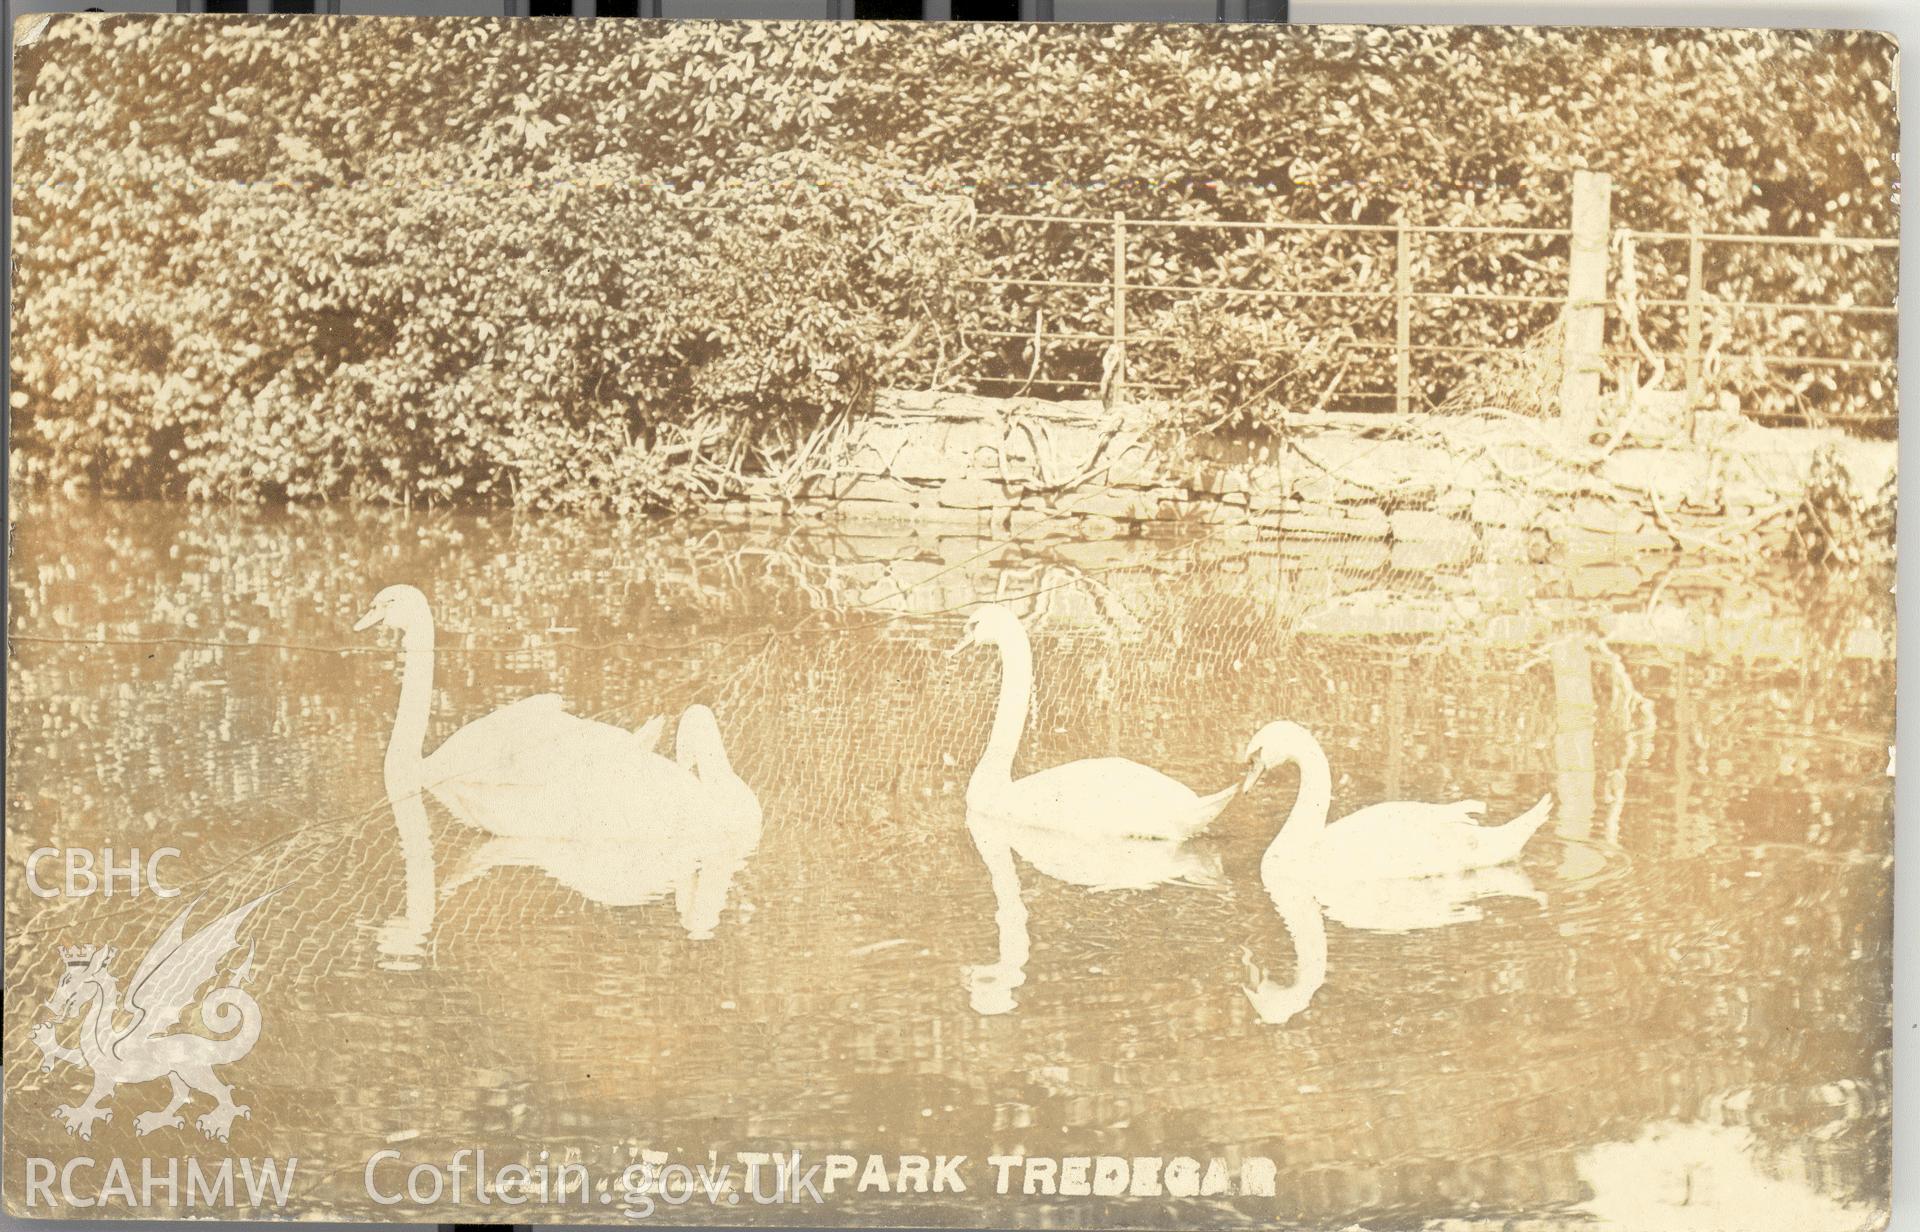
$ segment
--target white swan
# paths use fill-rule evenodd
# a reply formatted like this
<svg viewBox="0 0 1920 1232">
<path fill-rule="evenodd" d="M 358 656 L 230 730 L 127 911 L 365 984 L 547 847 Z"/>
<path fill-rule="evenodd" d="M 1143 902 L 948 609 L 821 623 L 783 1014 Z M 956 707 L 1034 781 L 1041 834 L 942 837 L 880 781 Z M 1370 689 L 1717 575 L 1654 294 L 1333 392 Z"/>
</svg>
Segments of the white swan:
<svg viewBox="0 0 1920 1232">
<path fill-rule="evenodd" d="M 1248 744 L 1249 782 L 1266 768 L 1294 761 L 1300 768 L 1301 780 L 1296 802 L 1263 857 L 1261 874 L 1321 885 L 1445 876 L 1513 861 L 1551 814 L 1552 796 L 1544 796 L 1521 816 L 1499 827 L 1478 824 L 1485 803 L 1471 800 L 1452 803 L 1390 802 L 1368 806 L 1330 824 L 1327 819 L 1331 801 L 1331 771 L 1323 748 L 1305 727 L 1281 720 L 1264 726 Z"/>
<path fill-rule="evenodd" d="M 1003 663 L 1002 684 L 986 749 L 967 786 L 968 810 L 1032 826 L 1101 837 L 1178 841 L 1197 835 L 1219 815 L 1253 777 L 1204 798 L 1160 771 L 1120 757 L 1089 758 L 1067 763 L 1014 780 L 1011 773 L 1030 703 L 1035 678 L 1030 641 L 1016 616 L 1007 608 L 988 604 L 969 617 L 963 638 L 950 655 L 976 644 L 997 646 Z"/>
<path fill-rule="evenodd" d="M 681 767 L 693 772 L 705 794 L 702 809 L 685 815 L 698 824 L 638 826 L 618 835 L 577 838 L 521 835 L 489 837 L 438 889 L 439 902 L 498 868 L 535 868 L 590 901 L 616 909 L 646 905 L 671 895 L 689 940 L 711 939 L 724 912 L 729 888 L 758 846 L 762 830 L 761 810 L 755 793 L 730 769 L 712 710 L 697 704 L 682 716 L 676 747 Z M 387 926 L 382 945 L 391 958 L 419 957 L 433 924 L 433 858 L 424 810 L 417 794 L 396 805 L 409 872 L 409 914 Z M 651 721 L 638 735 L 651 744 L 664 727 L 664 717 Z M 415 893 L 428 894 L 428 901 L 414 904 Z"/>
<path fill-rule="evenodd" d="M 704 704 L 694 704 L 682 713 L 677 731 L 675 759 L 678 764 L 697 778 L 705 791 L 707 799 L 702 819 L 712 827 L 716 826 L 739 832 L 751 831 L 757 840 L 762 823 L 762 810 L 756 795 L 733 769 L 725 749 L 714 712 Z"/>
<path fill-rule="evenodd" d="M 649 752 L 656 752 L 660 736 L 664 733 L 666 716 L 662 714 L 651 717 L 632 733 L 635 746 Z"/>
<path fill-rule="evenodd" d="M 537 695 L 514 702 L 459 729 L 428 756 L 423 748 L 429 720 L 434 664 L 434 625 L 425 596 L 413 586 L 399 585 L 383 589 L 354 628 L 359 632 L 378 625 L 401 631 L 403 664 L 400 699 L 384 763 L 385 783 L 404 837 L 418 824 L 400 816 L 403 802 L 430 793 L 465 823 L 499 836 L 575 839 L 629 834 L 638 825 L 677 825 L 699 815 L 706 791 L 692 772 L 653 752 L 663 721 L 651 720 L 637 732 L 568 714 L 558 694 Z"/>
<path fill-rule="evenodd" d="M 1480 918 L 1476 899 L 1511 896 L 1543 901 L 1524 871 L 1509 864 L 1550 817 L 1552 796 L 1544 797 L 1520 817 L 1502 826 L 1481 826 L 1475 819 L 1486 807 L 1477 800 L 1445 805 L 1417 802 L 1392 802 L 1369 806 L 1330 824 L 1331 772 L 1323 748 L 1304 727 L 1284 720 L 1265 726 L 1248 745 L 1249 783 L 1267 767 L 1296 762 L 1302 779 L 1294 806 L 1262 858 L 1261 879 L 1295 945 L 1296 975 L 1288 985 L 1274 983 L 1248 957 L 1249 979 L 1244 991 L 1259 1017 L 1269 1024 L 1282 1024 L 1306 1008 L 1327 977 L 1327 940 L 1322 913 L 1351 929 L 1405 933 Z"/>
</svg>

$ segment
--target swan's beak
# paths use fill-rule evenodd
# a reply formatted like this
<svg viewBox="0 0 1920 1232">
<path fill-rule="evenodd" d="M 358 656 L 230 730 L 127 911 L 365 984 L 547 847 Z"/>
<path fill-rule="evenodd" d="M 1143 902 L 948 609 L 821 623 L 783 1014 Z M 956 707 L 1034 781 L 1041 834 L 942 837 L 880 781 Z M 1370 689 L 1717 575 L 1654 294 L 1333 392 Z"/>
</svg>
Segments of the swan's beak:
<svg viewBox="0 0 1920 1232">
<path fill-rule="evenodd" d="M 1255 751 L 1249 759 L 1247 772 L 1240 787 L 1240 793 L 1244 794 L 1252 789 L 1267 768 L 1266 760 L 1260 752 Z"/>
<path fill-rule="evenodd" d="M 976 643 L 975 631 L 969 629 L 958 643 L 946 652 L 946 657 L 952 658 Z"/>
<path fill-rule="evenodd" d="M 378 608 L 367 611 L 353 626 L 353 632 L 360 632 L 372 627 L 380 621 L 382 614 Z"/>
</svg>

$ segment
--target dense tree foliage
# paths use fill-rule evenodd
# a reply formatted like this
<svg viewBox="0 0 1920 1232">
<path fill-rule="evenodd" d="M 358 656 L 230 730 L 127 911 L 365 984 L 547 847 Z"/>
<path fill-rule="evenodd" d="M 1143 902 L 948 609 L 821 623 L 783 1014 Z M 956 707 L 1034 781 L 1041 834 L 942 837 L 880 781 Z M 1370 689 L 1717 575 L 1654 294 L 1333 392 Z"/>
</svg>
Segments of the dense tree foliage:
<svg viewBox="0 0 1920 1232">
<path fill-rule="evenodd" d="M 30 473 L 124 490 L 175 486 L 209 497 L 511 498 L 538 504 L 681 505 L 754 473 L 796 473 L 821 426 L 858 411 L 879 384 L 958 385 L 1028 366 L 1018 332 L 1101 329 L 1106 291 L 991 287 L 988 276 L 1099 282 L 1108 248 L 1097 227 L 996 222 L 994 214 L 1563 226 L 1572 167 L 1613 172 L 1616 221 L 1630 227 L 1891 235 L 1896 224 L 1892 42 L 1871 35 L 1530 30 L 677 23 L 88 16 L 60 17 L 18 62 L 14 403 L 16 458 Z M 1322 397 L 1350 340 L 1382 334 L 1377 300 L 1209 302 L 1166 292 L 1139 295 L 1137 372 L 1199 390 L 1215 422 Z M 1174 232 L 1136 231 L 1130 258 L 1146 282 L 1322 289 L 1377 285 L 1385 255 L 1368 233 Z M 1525 294 L 1556 291 L 1563 251 L 1507 236 L 1423 244 L 1416 271 L 1424 286 Z M 1715 295 L 1886 302 L 1891 268 L 1764 261 L 1715 271 Z M 1437 308 L 1422 327 L 1468 345 L 1520 341 L 1552 318 Z M 1098 379 L 1098 349 L 1064 359 L 1054 377 Z"/>
</svg>

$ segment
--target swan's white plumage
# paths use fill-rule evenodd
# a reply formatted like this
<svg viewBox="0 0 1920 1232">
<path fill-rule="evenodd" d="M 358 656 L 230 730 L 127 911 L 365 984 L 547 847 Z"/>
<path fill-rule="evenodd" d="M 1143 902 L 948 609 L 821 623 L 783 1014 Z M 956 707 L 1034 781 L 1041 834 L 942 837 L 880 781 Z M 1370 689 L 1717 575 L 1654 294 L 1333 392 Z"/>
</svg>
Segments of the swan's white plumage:
<svg viewBox="0 0 1920 1232">
<path fill-rule="evenodd" d="M 1262 859 L 1263 877 L 1287 879 L 1313 885 L 1442 877 L 1513 861 L 1551 815 L 1551 796 L 1544 796 L 1530 809 L 1505 825 L 1485 826 L 1478 821 L 1486 806 L 1476 799 L 1443 804 L 1405 801 L 1370 805 L 1333 822 L 1327 819 L 1331 801 L 1331 772 L 1320 743 L 1299 724 L 1281 721 L 1267 725 L 1249 743 L 1248 754 L 1258 767 L 1293 762 L 1300 766 L 1301 778 L 1297 800 Z"/>
<path fill-rule="evenodd" d="M 1205 797 L 1162 772 L 1122 757 L 1100 757 L 1071 762 L 1016 779 L 1011 774 L 1034 684 L 1031 644 L 1017 618 L 1006 608 L 990 604 L 973 613 L 959 649 L 974 643 L 998 646 L 1002 659 L 1002 685 L 988 744 L 967 786 L 968 811 L 1009 822 L 1111 839 L 1141 839 L 1177 842 L 1193 837 L 1210 825 L 1239 794 L 1238 784 Z"/>
<path fill-rule="evenodd" d="M 627 828 L 616 836 L 555 837 L 550 833 L 514 834 L 515 817 L 541 819 L 548 827 L 571 787 L 554 781 L 547 764 L 528 768 L 526 760 L 541 748 L 525 740 L 541 729 L 532 724 L 510 728 L 505 746 L 486 743 L 492 736 L 464 742 L 455 752 L 492 768 L 496 752 L 532 774 L 507 771 L 453 780 L 430 789 L 464 820 L 495 833 L 440 890 L 443 898 L 498 867 L 534 867 L 587 899 L 611 907 L 635 907 L 671 895 L 689 939 L 710 939 L 724 910 L 728 888 L 759 843 L 762 818 L 757 796 L 730 768 L 713 711 L 696 704 L 681 717 L 674 762 L 651 752 L 664 728 L 664 715 L 617 741 L 559 723 L 544 732 L 560 746 L 575 738 L 583 748 L 548 747 L 562 775 L 584 767 L 567 762 L 594 752 L 632 761 L 636 768 L 626 777 L 636 789 L 664 792 L 666 805 L 655 804 L 653 824 Z M 526 699 L 550 721 L 555 695 Z M 481 720 L 482 724 L 527 703 L 517 703 Z M 542 799 L 522 799 L 513 793 L 521 789 Z M 605 791 L 605 779 L 588 791 Z"/>
<path fill-rule="evenodd" d="M 666 715 L 654 715 L 633 732 L 637 744 L 649 752 L 656 752 L 659 740 L 664 731 L 666 720 Z"/>
<path fill-rule="evenodd" d="M 1158 770 L 1124 758 L 1104 756 L 1067 763 L 1010 782 L 969 785 L 968 808 L 1031 825 L 1122 840 L 1131 839 L 1179 842 L 1202 832 L 1233 800 L 1237 789 L 1229 788 L 1205 798 Z"/>
<path fill-rule="evenodd" d="M 1390 802 L 1368 806 L 1328 824 L 1308 855 L 1297 856 L 1312 863 L 1315 881 L 1358 881 L 1436 877 L 1502 864 L 1514 859 L 1551 813 L 1551 798 L 1543 798 L 1522 816 L 1504 825 L 1488 826 L 1479 821 L 1486 807 L 1480 800 L 1450 803 Z"/>
<path fill-rule="evenodd" d="M 567 713 L 557 695 L 543 694 L 507 705 L 459 729 L 420 764 L 421 785 L 462 821 L 495 835 L 570 840 L 631 833 L 638 827 L 672 830 L 695 822 L 703 811 L 705 793 L 690 771 L 650 750 L 643 735 Z"/>
<path fill-rule="evenodd" d="M 1478 824 L 1486 804 L 1475 799 L 1450 803 L 1388 802 L 1366 807 L 1329 823 L 1331 772 L 1323 748 L 1304 727 L 1280 721 L 1263 728 L 1247 746 L 1254 772 L 1291 761 L 1300 767 L 1300 787 L 1293 806 L 1263 857 L 1260 876 L 1295 946 L 1296 977 L 1286 985 L 1271 980 L 1249 960 L 1248 999 L 1263 1022 L 1280 1025 L 1307 1008 L 1327 977 L 1328 945 L 1322 914 L 1350 928 L 1386 932 L 1410 932 L 1479 918 L 1476 900 L 1507 895 L 1542 901 L 1524 871 L 1511 863 L 1551 815 L 1551 797 L 1544 797 L 1523 815 L 1500 827 Z"/>
<path fill-rule="evenodd" d="M 653 750 L 643 735 L 568 713 L 559 694 L 540 694 L 510 703 L 458 729 L 421 762 L 426 787 L 457 781 L 508 785 L 548 781 L 559 769 L 548 760 L 557 757 L 567 768 Z"/>
<path fill-rule="evenodd" d="M 696 776 L 705 794 L 704 819 L 710 827 L 721 827 L 739 831 L 751 830 L 756 840 L 762 824 L 762 810 L 756 794 L 733 769 L 724 746 L 716 717 L 710 707 L 696 703 L 682 713 L 676 737 L 675 762 Z"/>
<path fill-rule="evenodd" d="M 384 625 L 402 632 L 402 691 L 386 761 L 387 788 L 394 801 L 424 791 L 445 805 L 460 821 L 497 836 L 571 841 L 631 835 L 639 827 L 673 828 L 699 824 L 712 813 L 709 793 L 693 771 L 653 752 L 665 720 L 655 718 L 635 732 L 568 713 L 559 694 L 539 694 L 508 704 L 458 729 L 431 754 L 422 755 L 431 702 L 434 649 L 433 621 L 425 596 L 409 585 L 383 589 L 356 628 Z"/>
</svg>

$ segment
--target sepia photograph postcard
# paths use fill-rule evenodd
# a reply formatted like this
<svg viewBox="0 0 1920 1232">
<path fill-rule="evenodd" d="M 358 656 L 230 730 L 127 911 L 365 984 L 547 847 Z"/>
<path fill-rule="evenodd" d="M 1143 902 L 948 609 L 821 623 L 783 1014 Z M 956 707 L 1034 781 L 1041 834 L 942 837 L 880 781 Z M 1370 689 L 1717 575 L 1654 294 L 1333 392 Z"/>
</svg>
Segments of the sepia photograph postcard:
<svg viewBox="0 0 1920 1232">
<path fill-rule="evenodd" d="M 1890 1207 L 1898 103 L 1893 39 L 1850 31 L 519 19 L 69 13 L 14 25 L 3 1085 L 0 1192 L 11 1217 L 783 1227 L 1818 1232 L 1882 1229 Z"/>
</svg>

